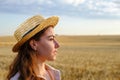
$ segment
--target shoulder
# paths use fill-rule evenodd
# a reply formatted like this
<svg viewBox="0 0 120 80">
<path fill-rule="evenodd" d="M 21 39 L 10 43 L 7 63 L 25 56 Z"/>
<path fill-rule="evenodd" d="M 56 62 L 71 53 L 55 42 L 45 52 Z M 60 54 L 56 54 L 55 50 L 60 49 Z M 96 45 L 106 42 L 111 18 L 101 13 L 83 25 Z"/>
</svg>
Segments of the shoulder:
<svg viewBox="0 0 120 80">
<path fill-rule="evenodd" d="M 18 72 L 9 80 L 18 80 L 18 79 L 20 75 Z"/>
<path fill-rule="evenodd" d="M 61 74 L 60 70 L 56 69 L 55 68 L 51 66 L 46 64 L 46 68 L 52 72 L 54 73 L 55 79 L 56 80 L 61 80 Z"/>
</svg>

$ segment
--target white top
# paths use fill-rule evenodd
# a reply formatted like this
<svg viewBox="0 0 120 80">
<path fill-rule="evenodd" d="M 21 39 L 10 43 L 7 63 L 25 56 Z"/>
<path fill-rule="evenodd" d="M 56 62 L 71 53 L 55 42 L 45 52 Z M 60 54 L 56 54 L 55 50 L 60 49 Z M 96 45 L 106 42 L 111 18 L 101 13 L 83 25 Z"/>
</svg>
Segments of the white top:
<svg viewBox="0 0 120 80">
<path fill-rule="evenodd" d="M 53 74 L 54 72 L 54 76 L 55 80 L 61 80 L 61 78 L 60 71 L 48 65 L 44 66 L 46 67 L 46 69 L 50 70 Z M 19 76 L 20 76 L 19 72 L 18 72 L 9 80 L 18 80 Z M 44 77 L 42 76 L 38 76 L 44 79 L 44 80 L 48 80 Z"/>
</svg>

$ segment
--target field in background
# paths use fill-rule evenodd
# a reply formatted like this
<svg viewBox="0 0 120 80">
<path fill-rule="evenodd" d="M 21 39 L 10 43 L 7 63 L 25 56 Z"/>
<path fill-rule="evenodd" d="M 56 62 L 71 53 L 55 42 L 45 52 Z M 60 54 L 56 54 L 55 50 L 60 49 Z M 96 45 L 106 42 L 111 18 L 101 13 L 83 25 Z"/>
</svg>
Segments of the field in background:
<svg viewBox="0 0 120 80">
<path fill-rule="evenodd" d="M 58 36 L 57 39 L 59 42 L 61 46 L 59 49 L 58 53 L 57 60 L 53 62 L 46 62 L 53 66 L 57 68 L 61 71 L 62 80 L 120 80 L 120 36 L 101 36 L 97 35 L 99 36 Z M 12 37 L 0 37 L 0 80 L 4 80 L 8 70 L 8 67 L 11 62 L 15 56 L 17 54 L 13 54 L 11 50 L 11 46 L 15 43 L 15 39 Z"/>
</svg>

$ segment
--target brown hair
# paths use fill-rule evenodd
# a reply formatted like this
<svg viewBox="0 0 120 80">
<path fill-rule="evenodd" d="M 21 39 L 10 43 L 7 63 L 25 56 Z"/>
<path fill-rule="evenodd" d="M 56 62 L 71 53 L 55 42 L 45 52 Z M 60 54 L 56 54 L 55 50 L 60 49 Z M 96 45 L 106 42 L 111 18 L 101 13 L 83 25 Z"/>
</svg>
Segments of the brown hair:
<svg viewBox="0 0 120 80">
<path fill-rule="evenodd" d="M 7 76 L 7 80 L 10 80 L 14 75 L 15 77 L 15 75 L 18 71 L 20 75 L 19 78 L 19 80 L 32 80 L 30 79 L 35 80 L 43 80 L 39 78 L 35 75 L 37 75 L 35 70 L 38 69 L 37 65 L 36 61 L 37 63 L 36 59 L 37 61 L 36 56 L 37 58 L 37 53 L 32 49 L 29 43 L 31 39 L 33 39 L 37 41 L 41 39 L 40 38 L 43 34 L 48 28 L 47 26 L 46 28 L 45 28 L 38 33 L 23 44 L 20 48 L 16 57 L 13 62 L 10 66 L 9 68 L 9 72 Z"/>
</svg>

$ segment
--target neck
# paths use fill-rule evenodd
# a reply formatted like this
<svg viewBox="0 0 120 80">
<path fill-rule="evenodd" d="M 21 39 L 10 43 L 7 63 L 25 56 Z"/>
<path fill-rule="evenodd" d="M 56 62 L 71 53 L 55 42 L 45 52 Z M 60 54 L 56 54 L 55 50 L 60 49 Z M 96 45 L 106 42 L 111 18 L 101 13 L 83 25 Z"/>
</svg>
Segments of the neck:
<svg viewBox="0 0 120 80">
<path fill-rule="evenodd" d="M 38 67 L 38 75 L 44 75 L 46 71 L 45 66 L 45 61 L 39 58 L 37 63 Z"/>
</svg>

